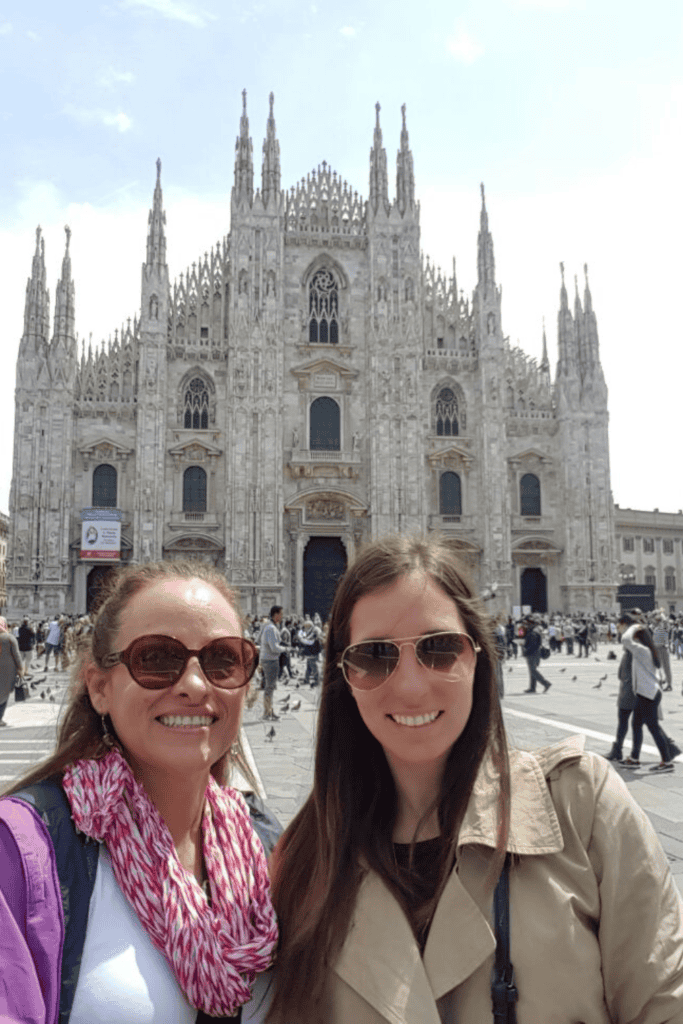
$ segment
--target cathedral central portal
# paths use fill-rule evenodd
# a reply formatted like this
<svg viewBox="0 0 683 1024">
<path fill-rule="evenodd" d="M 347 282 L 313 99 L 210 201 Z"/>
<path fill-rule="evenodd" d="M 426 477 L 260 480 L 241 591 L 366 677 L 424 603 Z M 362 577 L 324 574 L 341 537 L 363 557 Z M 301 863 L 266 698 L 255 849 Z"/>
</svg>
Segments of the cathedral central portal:
<svg viewBox="0 0 683 1024">
<path fill-rule="evenodd" d="M 323 623 L 329 616 L 337 583 L 347 566 L 347 557 L 345 548 L 340 537 L 318 536 L 310 539 L 304 551 L 303 577 L 304 585 L 304 613 L 313 617 L 317 611 Z"/>
</svg>

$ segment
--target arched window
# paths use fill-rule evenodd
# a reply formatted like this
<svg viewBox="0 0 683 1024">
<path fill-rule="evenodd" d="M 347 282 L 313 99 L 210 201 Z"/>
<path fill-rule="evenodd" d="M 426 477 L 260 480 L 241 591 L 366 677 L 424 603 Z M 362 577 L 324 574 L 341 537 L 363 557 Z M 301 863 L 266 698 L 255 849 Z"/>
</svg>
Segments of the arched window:
<svg viewBox="0 0 683 1024">
<path fill-rule="evenodd" d="M 338 403 L 331 398 L 325 396 L 317 399 L 310 406 L 310 449 L 322 451 L 340 451 L 340 409 Z"/>
<path fill-rule="evenodd" d="M 324 343 L 337 344 L 339 340 L 339 299 L 337 282 L 329 270 L 322 268 L 313 275 L 309 287 L 309 343 L 313 344 Z"/>
<path fill-rule="evenodd" d="M 188 512 L 205 512 L 207 507 L 206 488 L 206 473 L 200 466 L 191 466 L 185 471 L 183 479 L 183 511 Z"/>
<path fill-rule="evenodd" d="M 207 385 L 201 378 L 193 378 L 186 389 L 184 399 L 184 428 L 189 429 L 208 429 L 209 423 L 209 397 Z"/>
<path fill-rule="evenodd" d="M 453 472 L 449 471 L 441 474 L 439 485 L 439 511 L 441 515 L 455 515 L 460 516 L 462 513 L 461 490 L 461 481 L 459 475 Z"/>
<path fill-rule="evenodd" d="M 520 514 L 523 516 L 541 516 L 541 494 L 539 478 L 533 474 L 526 474 L 521 477 L 520 484 Z"/>
<path fill-rule="evenodd" d="M 97 466 L 93 473 L 92 504 L 95 507 L 116 507 L 117 497 L 117 472 L 115 468 L 107 464 Z"/>
<path fill-rule="evenodd" d="M 445 387 L 440 390 L 436 400 L 436 432 L 438 436 L 457 436 L 459 432 L 457 399 L 453 390 L 449 387 Z"/>
</svg>

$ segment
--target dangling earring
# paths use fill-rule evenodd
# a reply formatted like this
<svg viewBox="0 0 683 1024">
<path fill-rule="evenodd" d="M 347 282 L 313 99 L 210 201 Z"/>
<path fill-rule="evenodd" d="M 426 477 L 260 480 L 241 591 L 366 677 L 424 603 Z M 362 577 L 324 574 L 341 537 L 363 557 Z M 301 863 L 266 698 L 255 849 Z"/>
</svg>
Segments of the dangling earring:
<svg viewBox="0 0 683 1024">
<path fill-rule="evenodd" d="M 106 747 L 110 749 L 114 747 L 116 742 L 114 738 L 108 729 L 106 721 L 106 717 L 104 714 L 100 716 L 101 718 L 103 734 L 103 742 Z"/>
</svg>

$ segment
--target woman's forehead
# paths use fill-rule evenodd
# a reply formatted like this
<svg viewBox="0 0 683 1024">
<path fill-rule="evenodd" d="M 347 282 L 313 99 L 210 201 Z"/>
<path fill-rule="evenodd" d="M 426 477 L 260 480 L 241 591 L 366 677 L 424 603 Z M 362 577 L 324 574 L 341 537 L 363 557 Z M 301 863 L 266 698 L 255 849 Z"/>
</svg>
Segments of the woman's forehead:
<svg viewBox="0 0 683 1024">
<path fill-rule="evenodd" d="M 350 622 L 351 642 L 362 638 L 418 635 L 422 632 L 439 628 L 464 630 L 463 621 L 456 603 L 432 577 L 419 571 L 401 577 L 389 586 L 366 594 L 357 601 L 352 611 Z"/>
</svg>

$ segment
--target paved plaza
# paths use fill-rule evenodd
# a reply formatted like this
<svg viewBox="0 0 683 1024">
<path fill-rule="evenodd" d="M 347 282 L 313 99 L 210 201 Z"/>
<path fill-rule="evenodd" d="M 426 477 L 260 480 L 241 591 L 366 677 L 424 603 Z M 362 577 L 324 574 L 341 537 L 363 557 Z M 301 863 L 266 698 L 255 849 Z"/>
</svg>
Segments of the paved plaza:
<svg viewBox="0 0 683 1024">
<path fill-rule="evenodd" d="M 540 669 L 553 684 L 548 693 L 524 694 L 529 679 L 524 658 L 508 661 L 504 668 L 505 687 L 504 716 L 511 744 L 529 749 L 554 743 L 567 736 L 582 733 L 586 738 L 586 749 L 604 754 L 610 749 L 616 725 L 617 661 L 606 658 L 610 648 L 620 655 L 620 648 L 601 645 L 597 654 L 585 659 L 554 654 Z M 311 789 L 319 688 L 304 687 L 300 679 L 277 688 L 274 705 L 280 719 L 274 723 L 262 721 L 262 701 L 259 693 L 252 707 L 244 710 L 243 734 L 260 779 L 266 801 L 284 826 L 289 823 Z M 11 704 L 4 715 L 12 728 L 0 729 L 0 786 L 5 784 L 51 750 L 61 697 L 66 691 L 67 675 L 50 672 L 46 681 L 33 692 L 39 695 L 20 705 Z M 673 774 L 653 775 L 648 769 L 660 759 L 647 731 L 641 755 L 643 767 L 636 771 L 616 767 L 634 797 L 650 817 L 668 857 L 679 887 L 683 891 L 683 759 L 679 759 Z M 664 729 L 683 747 L 683 661 L 673 661 L 674 690 L 664 694 Z M 625 743 L 625 753 L 630 752 L 630 736 Z"/>
</svg>

